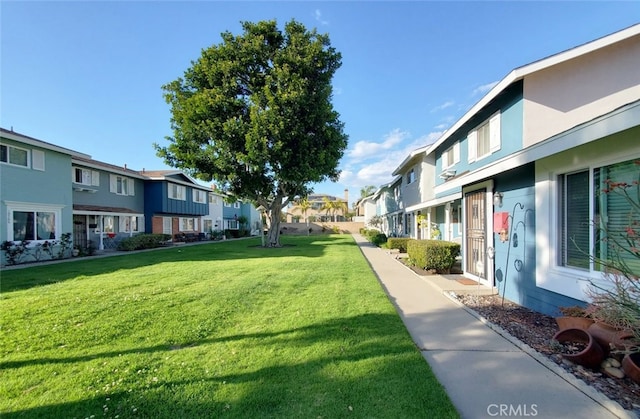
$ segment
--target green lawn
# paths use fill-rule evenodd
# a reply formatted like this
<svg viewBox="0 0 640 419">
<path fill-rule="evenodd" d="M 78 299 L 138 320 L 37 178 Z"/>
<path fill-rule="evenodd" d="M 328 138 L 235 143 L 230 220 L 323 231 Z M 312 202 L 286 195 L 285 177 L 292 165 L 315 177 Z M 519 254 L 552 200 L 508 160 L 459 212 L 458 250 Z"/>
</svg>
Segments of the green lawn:
<svg viewBox="0 0 640 419">
<path fill-rule="evenodd" d="M 259 239 L 218 242 L 4 271 L 1 278 L 0 381 L 0 414 L 3 418 L 24 417 L 145 417 L 330 418 L 351 416 L 373 418 L 458 417 L 455 410 L 413 342 L 350 235 L 283 237 L 283 249 L 261 249 Z"/>
</svg>

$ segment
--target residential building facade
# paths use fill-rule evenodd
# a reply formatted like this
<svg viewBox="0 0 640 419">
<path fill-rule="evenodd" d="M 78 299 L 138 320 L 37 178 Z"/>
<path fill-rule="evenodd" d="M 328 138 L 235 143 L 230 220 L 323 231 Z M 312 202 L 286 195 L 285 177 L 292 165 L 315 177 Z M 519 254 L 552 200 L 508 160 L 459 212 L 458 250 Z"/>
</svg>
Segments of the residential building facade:
<svg viewBox="0 0 640 419">
<path fill-rule="evenodd" d="M 33 245 L 40 244 L 50 240 L 60 240 L 65 233 L 72 233 L 73 200 L 72 185 L 69 180 L 72 158 L 88 158 L 89 156 L 76 151 L 57 146 L 10 130 L 0 129 L 0 217 L 3 221 L 0 230 L 0 241 L 20 242 L 29 241 Z"/>
</svg>

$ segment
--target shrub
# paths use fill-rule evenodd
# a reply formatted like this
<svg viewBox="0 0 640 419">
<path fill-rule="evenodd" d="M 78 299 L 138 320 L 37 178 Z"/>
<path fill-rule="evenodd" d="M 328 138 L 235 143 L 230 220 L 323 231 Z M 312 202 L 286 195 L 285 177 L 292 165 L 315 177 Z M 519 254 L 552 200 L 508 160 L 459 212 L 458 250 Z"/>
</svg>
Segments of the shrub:
<svg viewBox="0 0 640 419">
<path fill-rule="evenodd" d="M 409 239 L 410 238 L 401 238 L 393 237 L 388 239 L 387 244 L 388 244 L 388 248 L 393 249 L 398 249 L 402 253 L 406 253 L 407 251 L 407 243 Z"/>
<path fill-rule="evenodd" d="M 415 266 L 428 270 L 434 270 L 438 273 L 449 273 L 460 251 L 460 244 L 446 241 L 434 240 L 420 240 L 410 239 L 407 243 L 407 251 L 409 259 Z"/>
<path fill-rule="evenodd" d="M 380 246 L 387 242 L 387 236 L 383 233 L 378 232 L 370 236 L 369 240 L 374 244 L 377 246 Z"/>
<path fill-rule="evenodd" d="M 117 249 L 123 251 L 129 251 L 153 248 L 156 248 L 161 246 L 170 239 L 170 236 L 165 234 L 140 234 L 135 236 L 134 236 L 123 239 L 118 243 Z"/>
</svg>

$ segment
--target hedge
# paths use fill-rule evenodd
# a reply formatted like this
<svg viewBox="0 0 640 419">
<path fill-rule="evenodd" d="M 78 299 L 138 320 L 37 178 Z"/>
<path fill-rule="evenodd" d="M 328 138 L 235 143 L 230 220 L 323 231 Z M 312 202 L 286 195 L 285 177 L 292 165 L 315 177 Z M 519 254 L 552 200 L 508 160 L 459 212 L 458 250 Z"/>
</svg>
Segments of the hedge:
<svg viewBox="0 0 640 419">
<path fill-rule="evenodd" d="M 169 240 L 171 239 L 171 236 L 166 234 L 141 234 L 123 239 L 118 243 L 117 249 L 123 251 L 129 251 L 153 248 L 161 247 Z"/>
<path fill-rule="evenodd" d="M 406 253 L 407 251 L 407 243 L 409 239 L 409 238 L 405 237 L 401 238 L 395 237 L 391 237 L 393 238 L 388 238 L 387 243 L 387 247 L 390 249 L 399 249 L 401 253 Z"/>
<path fill-rule="evenodd" d="M 434 270 L 438 273 L 449 273 L 451 268 L 454 264 L 460 252 L 460 244 L 452 242 L 437 240 L 420 240 L 410 239 L 407 243 L 407 252 L 410 263 L 420 268 L 427 270 Z"/>
</svg>

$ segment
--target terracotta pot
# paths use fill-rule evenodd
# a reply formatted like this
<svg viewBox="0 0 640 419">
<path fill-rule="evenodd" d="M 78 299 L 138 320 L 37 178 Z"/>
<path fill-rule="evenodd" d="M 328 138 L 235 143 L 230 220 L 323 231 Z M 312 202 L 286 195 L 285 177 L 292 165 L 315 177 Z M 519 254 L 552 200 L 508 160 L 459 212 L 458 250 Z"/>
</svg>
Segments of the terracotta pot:
<svg viewBox="0 0 640 419">
<path fill-rule="evenodd" d="M 607 355 L 611 349 L 620 348 L 624 348 L 624 341 L 632 337 L 634 335 L 629 331 L 620 329 L 603 322 L 595 322 L 587 328 L 587 332 L 595 339 L 605 352 Z"/>
<path fill-rule="evenodd" d="M 586 317 L 562 316 L 555 318 L 557 324 L 559 328 L 559 330 L 563 330 L 571 328 L 586 330 L 588 329 L 590 325 L 594 323 L 594 320 Z"/>
<path fill-rule="evenodd" d="M 553 339 L 561 343 L 576 342 L 587 344 L 586 345 L 585 349 L 578 353 L 574 354 L 562 354 L 563 357 L 575 363 L 593 368 L 598 367 L 604 359 L 605 354 L 603 350 L 600 346 L 587 331 L 581 329 L 571 328 L 569 329 L 561 330 L 554 335 Z"/>
<path fill-rule="evenodd" d="M 637 383 L 640 383 L 640 353 L 634 353 L 625 355 L 622 361 L 622 368 L 626 375 L 627 376 Z"/>
</svg>

